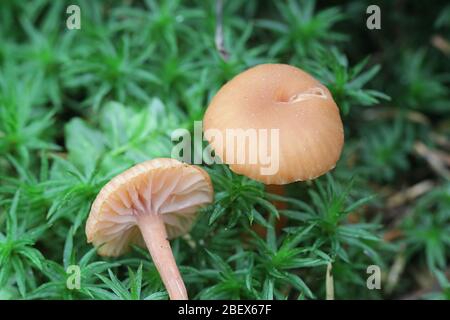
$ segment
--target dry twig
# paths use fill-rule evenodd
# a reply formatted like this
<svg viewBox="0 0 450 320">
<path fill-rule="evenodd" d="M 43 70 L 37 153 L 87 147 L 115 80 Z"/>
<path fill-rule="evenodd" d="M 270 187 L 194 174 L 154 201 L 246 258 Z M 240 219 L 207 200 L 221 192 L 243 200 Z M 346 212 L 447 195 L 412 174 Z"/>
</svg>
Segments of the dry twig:
<svg viewBox="0 0 450 320">
<path fill-rule="evenodd" d="M 216 23 L 215 42 L 216 48 L 224 60 L 228 60 L 229 56 L 229 54 L 224 45 L 223 24 L 223 0 L 217 0 L 216 3 Z"/>
<path fill-rule="evenodd" d="M 428 147 L 423 143 L 419 141 L 415 143 L 414 148 L 415 152 L 426 160 L 432 169 L 439 175 L 447 179 L 450 179 L 450 171 L 445 167 L 450 165 L 450 155 L 447 154 L 441 151 L 434 150 Z"/>
<path fill-rule="evenodd" d="M 448 41 L 440 35 L 434 35 L 431 39 L 431 41 L 432 45 L 446 55 L 450 55 L 450 42 Z"/>
<path fill-rule="evenodd" d="M 436 184 L 431 180 L 424 180 L 406 189 L 396 193 L 387 199 L 387 207 L 391 208 L 400 206 L 415 199 L 420 196 L 432 189 Z"/>
</svg>

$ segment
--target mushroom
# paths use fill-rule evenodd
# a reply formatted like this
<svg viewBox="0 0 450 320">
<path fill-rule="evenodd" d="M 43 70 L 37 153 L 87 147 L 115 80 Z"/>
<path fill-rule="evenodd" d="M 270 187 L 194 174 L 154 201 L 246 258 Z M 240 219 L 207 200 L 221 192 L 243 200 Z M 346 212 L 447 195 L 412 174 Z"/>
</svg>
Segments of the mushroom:
<svg viewBox="0 0 450 320">
<path fill-rule="evenodd" d="M 189 231 L 195 218 L 197 210 L 202 206 L 212 202 L 213 196 L 213 188 L 208 174 L 201 168 L 183 163 L 177 160 L 163 158 L 148 161 L 138 164 L 115 177 L 102 188 L 92 205 L 86 226 L 86 233 L 88 241 L 98 248 L 98 254 L 106 256 L 117 256 L 127 251 L 131 244 L 146 245 L 171 299 L 176 300 L 184 300 L 188 299 L 185 286 L 177 266 L 168 240 L 184 234 Z"/>
<path fill-rule="evenodd" d="M 248 69 L 235 77 L 223 86 L 213 98 L 205 114 L 203 123 L 205 135 L 216 155 L 235 172 L 267 184 L 283 185 L 293 182 L 313 179 L 333 169 L 340 156 L 344 141 L 343 126 L 338 109 L 328 89 L 309 74 L 295 67 L 284 64 L 263 64 Z M 277 172 L 266 174 L 262 169 L 265 165 L 258 156 L 252 163 L 250 155 L 246 155 L 244 161 L 238 162 L 232 157 L 228 157 L 229 153 L 239 153 L 240 150 L 227 148 L 229 141 L 218 141 L 215 135 L 207 135 L 208 129 L 220 132 L 222 137 L 227 137 L 227 131 L 231 129 L 244 131 L 266 129 L 279 129 L 279 141 L 269 141 L 267 148 L 272 148 L 278 142 L 278 154 L 279 168 Z M 244 136 L 245 141 L 240 141 L 246 151 L 256 150 L 250 141 Z"/>
</svg>

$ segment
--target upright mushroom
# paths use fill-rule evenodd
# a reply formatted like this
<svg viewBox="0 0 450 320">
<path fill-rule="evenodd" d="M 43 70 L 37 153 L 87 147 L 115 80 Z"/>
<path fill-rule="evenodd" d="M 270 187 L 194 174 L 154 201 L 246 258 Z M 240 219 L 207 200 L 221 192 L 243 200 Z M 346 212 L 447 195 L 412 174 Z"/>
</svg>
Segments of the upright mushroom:
<svg viewBox="0 0 450 320">
<path fill-rule="evenodd" d="M 120 174 L 107 183 L 98 194 L 92 206 L 86 225 L 86 233 L 88 241 L 93 243 L 98 249 L 98 254 L 106 256 L 117 256 L 127 251 L 131 243 L 142 245 L 146 245 L 171 299 L 176 300 L 183 300 L 188 298 L 185 286 L 176 264 L 168 239 L 174 238 L 188 232 L 200 207 L 211 202 L 213 198 L 213 189 L 209 176 L 205 171 L 198 167 L 182 163 L 176 160 L 163 158 L 151 160 L 137 165 Z"/>
<path fill-rule="evenodd" d="M 249 69 L 238 75 L 223 86 L 213 98 L 205 114 L 203 124 L 205 133 L 211 129 L 218 130 L 225 138 L 227 130 L 241 130 L 278 129 L 279 135 L 279 171 L 267 175 L 261 170 L 264 165 L 259 158 L 251 163 L 251 155 L 246 155 L 244 162 L 238 163 L 229 160 L 227 154 L 231 152 L 239 152 L 239 150 L 230 150 L 228 142 L 220 141 L 205 135 L 217 155 L 235 172 L 265 183 L 282 185 L 297 181 L 313 179 L 333 169 L 340 156 L 344 140 L 343 127 L 338 108 L 327 88 L 307 73 L 295 67 L 284 64 L 262 64 Z M 240 141 L 246 151 L 255 150 L 249 140 Z M 269 148 L 277 141 L 270 141 Z"/>
<path fill-rule="evenodd" d="M 266 147 L 271 148 L 278 142 L 277 155 L 279 170 L 271 174 L 262 173 L 263 164 L 260 158 L 252 162 L 249 154 L 245 155 L 245 161 L 240 163 L 229 161 L 227 154 L 239 152 L 229 141 L 216 141 L 213 136 L 205 135 L 216 154 L 225 163 L 229 165 L 231 170 L 266 184 L 269 192 L 281 194 L 285 191 L 282 185 L 293 182 L 313 179 L 333 169 L 340 156 L 344 141 L 343 127 L 338 108 L 327 88 L 307 73 L 295 67 L 284 64 L 262 64 L 249 69 L 238 75 L 222 87 L 212 100 L 205 114 L 203 124 L 205 133 L 209 130 L 218 130 L 223 137 L 227 137 L 226 131 L 235 129 L 245 132 L 262 129 L 279 129 L 279 141 L 270 141 Z M 246 152 L 255 151 L 260 155 L 260 151 L 251 146 L 254 142 L 245 139 L 251 135 L 244 134 L 240 142 Z M 286 223 L 286 217 L 282 216 L 276 226 L 279 231 Z M 263 236 L 266 230 L 255 225 L 254 230 Z M 283 204 L 274 203 L 275 206 L 283 208 Z M 235 149 L 230 151 L 230 145 Z"/>
</svg>

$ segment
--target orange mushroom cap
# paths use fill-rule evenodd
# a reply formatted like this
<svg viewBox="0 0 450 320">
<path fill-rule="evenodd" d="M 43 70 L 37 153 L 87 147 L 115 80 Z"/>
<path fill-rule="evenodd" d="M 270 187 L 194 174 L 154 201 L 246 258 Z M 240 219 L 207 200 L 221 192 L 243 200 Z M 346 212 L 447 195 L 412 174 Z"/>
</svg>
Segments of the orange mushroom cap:
<svg viewBox="0 0 450 320">
<path fill-rule="evenodd" d="M 235 172 L 267 184 L 284 184 L 316 178 L 334 168 L 340 156 L 344 141 L 343 125 L 339 114 L 339 110 L 328 89 L 309 74 L 293 66 L 282 64 L 262 64 L 249 69 L 238 75 L 223 86 L 213 98 L 205 114 L 203 124 L 205 132 L 210 129 L 217 129 L 225 138 L 227 129 L 247 130 L 252 129 L 279 129 L 279 151 L 278 155 L 279 169 L 275 174 L 262 174 L 261 169 L 264 165 L 258 157 L 258 162 L 250 162 L 247 156 L 244 163 L 229 162 L 227 155 L 230 151 L 226 147 L 226 143 L 218 143 L 215 139 L 206 137 L 217 155 Z M 249 151 L 251 147 L 249 141 L 245 141 L 245 151 Z M 275 142 L 270 140 L 269 148 Z M 239 152 L 236 148 L 233 152 Z"/>
<path fill-rule="evenodd" d="M 98 253 L 107 256 L 117 256 L 127 251 L 130 243 L 145 245 L 137 223 L 138 216 L 153 214 L 161 216 L 165 224 L 168 238 L 173 238 L 181 235 L 189 231 L 194 220 L 199 207 L 212 202 L 213 196 L 213 188 L 208 174 L 201 168 L 183 163 L 177 160 L 163 158 L 143 162 L 127 170 L 114 178 L 104 186 L 93 203 L 86 226 L 86 233 L 88 241 L 99 247 Z"/>
</svg>

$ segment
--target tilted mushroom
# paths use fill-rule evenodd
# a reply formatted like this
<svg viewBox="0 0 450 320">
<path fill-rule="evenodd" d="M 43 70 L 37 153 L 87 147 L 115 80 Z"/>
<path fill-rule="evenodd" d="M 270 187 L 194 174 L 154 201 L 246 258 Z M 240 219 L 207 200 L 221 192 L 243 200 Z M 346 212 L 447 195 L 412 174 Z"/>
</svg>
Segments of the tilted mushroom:
<svg viewBox="0 0 450 320">
<path fill-rule="evenodd" d="M 248 155 L 243 163 L 233 163 L 228 160 L 227 154 L 234 150 L 229 150 L 226 142 L 219 142 L 212 138 L 205 135 L 216 154 L 235 172 L 267 184 L 287 184 L 293 182 L 313 179 L 333 169 L 340 156 L 344 140 L 343 125 L 339 114 L 339 110 L 327 88 L 307 73 L 295 67 L 284 64 L 262 64 L 249 69 L 238 75 L 223 86 L 213 98 L 204 116 L 203 124 L 205 133 L 209 130 L 218 130 L 226 138 L 226 131 L 230 129 L 240 130 L 279 129 L 279 151 L 277 155 L 279 160 L 279 170 L 272 174 L 262 174 L 263 163 L 259 160 L 252 163 Z M 245 144 L 245 150 L 249 152 L 253 147 L 247 139 L 240 142 Z"/>
<path fill-rule="evenodd" d="M 98 254 L 106 256 L 117 256 L 127 251 L 130 244 L 146 245 L 171 299 L 179 300 L 188 298 L 185 286 L 176 264 L 168 239 L 174 238 L 188 232 L 195 218 L 197 210 L 202 206 L 212 202 L 213 196 L 213 189 L 209 176 L 205 171 L 198 167 L 182 163 L 177 160 L 164 158 L 151 160 L 139 164 L 127 170 L 114 178 L 104 186 L 97 196 L 92 206 L 86 225 L 86 233 L 88 241 L 93 243 L 98 249 Z"/>
</svg>

